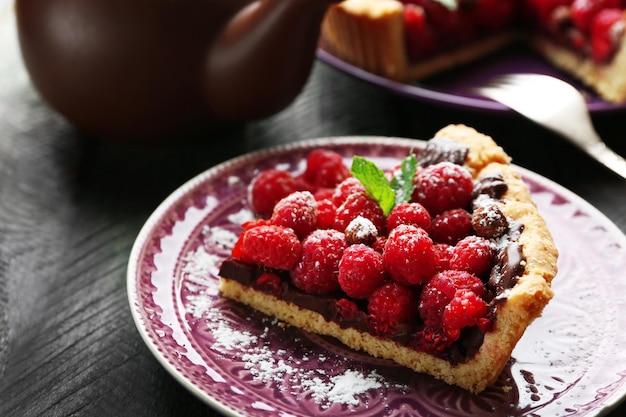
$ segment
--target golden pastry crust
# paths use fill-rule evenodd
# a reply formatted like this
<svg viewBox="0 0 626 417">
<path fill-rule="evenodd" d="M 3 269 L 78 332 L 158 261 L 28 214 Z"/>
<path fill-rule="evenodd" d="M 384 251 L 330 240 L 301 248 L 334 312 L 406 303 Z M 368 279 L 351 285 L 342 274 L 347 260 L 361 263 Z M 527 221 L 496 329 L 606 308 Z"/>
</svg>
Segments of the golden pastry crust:
<svg viewBox="0 0 626 417">
<path fill-rule="evenodd" d="M 505 302 L 498 303 L 493 330 L 486 333 L 482 345 L 476 354 L 466 362 L 455 364 L 427 353 L 414 350 L 401 344 L 350 328 L 342 328 L 336 323 L 326 320 L 319 313 L 304 309 L 274 296 L 245 286 L 231 279 L 221 278 L 220 289 L 222 295 L 241 302 L 292 325 L 307 331 L 335 337 L 349 347 L 366 352 L 373 356 L 389 359 L 416 371 L 429 374 L 449 384 L 457 385 L 477 394 L 494 383 L 509 359 L 515 346 L 533 320 L 541 315 L 543 309 L 553 296 L 550 284 L 557 271 L 556 264 L 558 253 L 550 232 L 533 202 L 520 174 L 510 165 L 510 158 L 491 138 L 463 125 L 451 125 L 438 132 L 436 137 L 444 137 L 469 146 L 468 162 L 476 179 L 488 175 L 499 174 L 507 181 L 508 190 L 498 204 L 509 218 L 523 225 L 519 240 L 525 260 L 524 272 L 513 287 L 504 291 Z"/>
<path fill-rule="evenodd" d="M 382 75 L 395 80 L 405 80 L 408 76 L 408 64 L 404 42 L 403 5 L 395 0 L 347 0 L 330 7 L 322 26 L 322 46 L 337 56 L 354 65 L 376 74 Z"/>
</svg>

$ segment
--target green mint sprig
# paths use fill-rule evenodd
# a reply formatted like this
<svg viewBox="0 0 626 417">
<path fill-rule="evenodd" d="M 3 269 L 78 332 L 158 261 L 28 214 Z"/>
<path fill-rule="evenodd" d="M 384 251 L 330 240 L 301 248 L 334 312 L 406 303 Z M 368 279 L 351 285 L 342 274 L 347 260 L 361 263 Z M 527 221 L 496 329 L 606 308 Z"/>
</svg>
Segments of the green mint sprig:
<svg viewBox="0 0 626 417">
<path fill-rule="evenodd" d="M 362 183 L 370 196 L 377 200 L 386 217 L 394 207 L 410 201 L 414 190 L 414 179 L 418 162 L 412 151 L 401 163 L 400 169 L 389 182 L 385 174 L 375 163 L 360 156 L 354 156 L 350 172 L 356 178 Z"/>
</svg>

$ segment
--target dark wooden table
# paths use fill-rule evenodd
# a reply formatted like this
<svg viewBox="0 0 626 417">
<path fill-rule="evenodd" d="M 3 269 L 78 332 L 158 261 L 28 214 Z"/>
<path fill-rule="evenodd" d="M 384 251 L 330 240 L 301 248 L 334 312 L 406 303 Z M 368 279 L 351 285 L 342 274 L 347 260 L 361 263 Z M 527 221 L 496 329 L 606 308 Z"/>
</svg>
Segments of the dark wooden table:
<svg viewBox="0 0 626 417">
<path fill-rule="evenodd" d="M 130 249 L 144 221 L 163 199 L 188 179 L 218 163 L 251 150 L 314 137 L 367 134 L 427 138 L 448 122 L 466 123 L 497 138 L 518 164 L 556 181 L 586 199 L 626 232 L 626 182 L 561 140 L 514 115 L 490 115 L 466 109 L 447 108 L 403 98 L 353 78 L 318 61 L 308 84 L 296 101 L 285 110 L 267 119 L 243 125 L 203 139 L 150 148 L 115 145 L 82 135 L 38 99 L 21 64 L 10 11 L 0 11 L 0 416 L 212 416 L 218 414 L 180 385 L 152 356 L 133 324 L 126 294 L 126 270 Z M 609 144 L 626 156 L 626 113 L 594 114 L 596 125 Z M 624 404 L 609 416 L 625 415 Z"/>
</svg>

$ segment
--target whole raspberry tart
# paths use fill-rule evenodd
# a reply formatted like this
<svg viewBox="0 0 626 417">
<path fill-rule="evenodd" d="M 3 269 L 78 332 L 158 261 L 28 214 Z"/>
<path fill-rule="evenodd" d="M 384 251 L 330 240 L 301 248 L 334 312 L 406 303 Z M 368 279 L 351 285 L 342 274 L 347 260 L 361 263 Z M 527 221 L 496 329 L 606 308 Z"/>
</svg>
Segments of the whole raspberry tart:
<svg viewBox="0 0 626 417">
<path fill-rule="evenodd" d="M 368 160 L 355 155 L 350 169 L 332 152 L 311 152 L 304 171 L 287 181 L 283 175 L 259 173 L 262 182 L 269 178 L 298 185 L 290 194 L 284 195 L 285 186 L 251 186 L 249 199 L 276 201 L 272 213 L 259 214 L 256 220 L 246 222 L 229 258 L 220 267 L 220 293 L 306 331 L 334 337 L 349 347 L 388 360 L 477 393 L 494 384 L 524 332 L 552 298 L 551 282 L 556 274 L 558 254 L 551 235 L 519 173 L 510 165 L 510 157 L 489 137 L 463 125 L 451 125 L 438 132 L 417 155 L 412 152 L 394 168 L 384 172 Z M 322 158 L 326 168 L 318 169 Z"/>
<path fill-rule="evenodd" d="M 477 61 L 515 42 L 529 45 L 540 56 L 558 68 L 586 83 L 608 102 L 626 103 L 626 22 L 625 5 L 622 0 L 345 0 L 330 7 L 323 24 L 321 42 L 322 48 L 351 64 L 384 77 L 402 81 L 419 80 L 466 63 Z"/>
</svg>

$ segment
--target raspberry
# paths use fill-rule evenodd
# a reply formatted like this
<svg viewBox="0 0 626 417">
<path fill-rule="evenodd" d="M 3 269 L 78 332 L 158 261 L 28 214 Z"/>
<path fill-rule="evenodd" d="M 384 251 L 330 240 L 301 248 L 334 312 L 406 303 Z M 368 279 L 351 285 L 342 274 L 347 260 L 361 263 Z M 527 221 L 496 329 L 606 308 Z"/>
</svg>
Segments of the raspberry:
<svg viewBox="0 0 626 417">
<path fill-rule="evenodd" d="M 377 201 L 368 195 L 360 193 L 349 195 L 345 201 L 337 208 L 334 228 L 342 232 L 346 229 L 350 222 L 359 216 L 369 219 L 375 225 L 378 232 L 382 234 L 385 229 L 386 220 L 382 210 Z"/>
<path fill-rule="evenodd" d="M 439 272 L 450 269 L 450 259 L 452 255 L 453 246 L 443 243 L 437 243 L 433 245 L 433 249 L 437 257 L 437 260 L 435 270 L 437 272 Z"/>
<path fill-rule="evenodd" d="M 329 229 L 334 227 L 335 219 L 336 207 L 332 201 L 328 199 L 324 199 L 322 200 L 318 200 L 317 205 L 317 227 L 320 229 Z"/>
<path fill-rule="evenodd" d="M 620 8 L 620 0 L 574 0 L 571 5 L 570 12 L 571 20 L 574 22 L 575 26 L 585 33 L 590 33 L 593 21 L 597 14 L 602 10 L 613 8 Z"/>
<path fill-rule="evenodd" d="M 458 208 L 464 208 L 472 201 L 473 183 L 471 175 L 464 167 L 447 162 L 443 162 L 424 168 L 416 177 L 416 186 L 413 196 L 413 200 L 422 204 L 429 212 L 433 216 L 446 210 Z"/>
<path fill-rule="evenodd" d="M 606 61 L 613 55 L 617 48 L 617 43 L 622 36 L 625 30 L 625 21 L 621 10 L 616 8 L 602 10 L 594 17 L 591 29 L 591 46 L 592 56 L 595 61 L 600 62 Z"/>
<path fill-rule="evenodd" d="M 385 236 L 378 236 L 376 240 L 372 243 L 372 248 L 378 252 L 382 254 L 384 251 L 384 247 L 388 238 Z"/>
<path fill-rule="evenodd" d="M 403 203 L 394 207 L 389 214 L 387 220 L 387 229 L 391 230 L 402 224 L 411 224 L 422 228 L 428 230 L 431 223 L 431 217 L 427 210 L 420 203 Z"/>
<path fill-rule="evenodd" d="M 419 313 L 426 326 L 436 328 L 442 326 L 442 316 L 445 308 L 454 297 L 457 290 L 468 290 L 474 292 L 477 296 L 482 297 L 486 295 L 486 290 L 481 280 L 477 277 L 467 272 L 463 271 L 447 270 L 434 275 L 431 280 L 424 285 L 419 298 Z"/>
<path fill-rule="evenodd" d="M 361 243 L 367 245 L 371 245 L 378 239 L 378 232 L 375 225 L 368 219 L 361 216 L 358 216 L 348 224 L 345 231 L 346 241 L 348 245 L 358 244 Z"/>
<path fill-rule="evenodd" d="M 366 194 L 366 190 L 364 185 L 357 178 L 353 177 L 349 177 L 343 181 L 335 187 L 332 198 L 333 203 L 337 206 L 341 205 L 350 195 L 355 194 Z"/>
<path fill-rule="evenodd" d="M 256 284 L 262 291 L 267 292 L 273 294 L 280 294 L 282 287 L 282 282 L 281 278 L 277 275 L 273 273 L 268 272 L 260 275 L 256 280 Z"/>
<path fill-rule="evenodd" d="M 443 328 L 439 327 L 426 327 L 417 334 L 417 344 L 416 349 L 432 353 L 438 353 L 446 351 L 454 342 Z"/>
<path fill-rule="evenodd" d="M 307 157 L 307 165 L 303 177 L 308 183 L 318 187 L 333 188 L 342 181 L 350 176 L 350 172 L 347 166 L 344 164 L 342 156 L 338 153 L 330 150 L 320 149 L 311 151 Z"/>
<path fill-rule="evenodd" d="M 432 27 L 436 28 L 440 36 L 439 40 L 441 49 L 449 48 L 454 45 L 468 41 L 472 36 L 474 29 L 474 22 L 470 20 L 469 16 L 462 18 L 460 10 L 452 10 L 441 3 L 434 1 L 426 1 L 422 3 L 428 19 L 431 23 Z"/>
<path fill-rule="evenodd" d="M 344 298 L 341 299 L 337 300 L 336 304 L 338 316 L 342 319 L 347 320 L 354 319 L 360 316 L 361 312 L 359 308 L 355 302 Z"/>
<path fill-rule="evenodd" d="M 343 253 L 339 266 L 338 280 L 342 290 L 350 297 L 360 299 L 369 297 L 373 292 L 377 288 L 381 285 L 386 278 L 386 272 L 384 268 L 382 255 L 371 248 L 363 244 L 355 244 L 346 248 Z"/>
<path fill-rule="evenodd" d="M 306 236 L 316 228 L 318 219 L 318 213 L 317 202 L 311 192 L 307 191 L 297 191 L 283 198 L 276 203 L 270 221 L 274 224 L 291 228 L 295 231 L 299 238 Z"/>
<path fill-rule="evenodd" d="M 479 319 L 483 318 L 488 311 L 486 302 L 476 295 L 473 291 L 464 289 L 458 289 L 449 303 L 444 309 L 442 316 L 442 321 L 443 327 L 450 339 L 455 341 L 459 339 L 461 332 L 461 328 L 470 327 L 478 324 Z"/>
<path fill-rule="evenodd" d="M 346 246 L 344 234 L 338 231 L 330 229 L 317 229 L 307 236 L 302 243 L 302 256 L 290 273 L 293 284 L 298 288 L 308 293 L 315 294 L 325 294 L 339 289 L 339 284 L 337 279 L 339 262 Z"/>
<path fill-rule="evenodd" d="M 435 271 L 435 266 L 437 261 L 437 257 L 433 249 L 433 243 L 425 230 L 412 225 L 401 225 L 391 231 L 385 244 L 383 255 L 386 269 L 390 274 L 393 279 L 400 283 L 407 284 L 420 284 L 426 282 Z"/>
<path fill-rule="evenodd" d="M 368 320 L 376 332 L 387 335 L 391 335 L 397 332 L 400 326 L 408 322 L 415 314 L 415 300 L 413 292 L 410 288 L 394 282 L 388 282 L 375 290 L 370 297 L 368 301 Z"/>
<path fill-rule="evenodd" d="M 488 271 L 493 265 L 495 258 L 495 251 L 489 241 L 478 236 L 467 236 L 457 243 L 453 249 L 450 264 L 451 269 L 466 271 L 477 276 L 479 276 Z"/>
<path fill-rule="evenodd" d="M 475 231 L 477 235 L 486 238 L 496 238 L 504 234 L 508 230 L 509 226 L 506 216 L 497 204 L 493 203 L 488 203 L 486 204 L 481 204 L 474 209 L 471 221 L 473 230 Z"/>
<path fill-rule="evenodd" d="M 316 190 L 315 190 L 314 194 L 315 200 L 319 201 L 324 200 L 328 200 L 326 199 L 332 200 L 332 197 L 336 189 L 332 188 L 320 188 Z"/>
<path fill-rule="evenodd" d="M 267 226 L 272 224 L 269 219 L 253 219 L 255 220 L 246 221 L 241 225 L 244 230 L 250 229 L 254 227 L 261 226 Z"/>
<path fill-rule="evenodd" d="M 260 225 L 244 230 L 236 244 L 237 250 L 233 250 L 233 256 L 238 255 L 241 261 L 249 263 L 257 263 L 269 268 L 282 269 L 288 270 L 292 268 L 300 258 L 302 248 L 299 239 L 292 229 L 274 225 Z"/>
<path fill-rule="evenodd" d="M 261 172 L 253 179 L 249 188 L 249 201 L 254 211 L 261 216 L 271 216 L 275 204 L 282 198 L 294 192 L 298 189 L 298 182 L 289 172 L 276 169 L 269 169 Z"/>
<path fill-rule="evenodd" d="M 464 209 L 463 208 L 447 210 L 437 215 L 433 220 L 430 229 L 430 235 L 433 240 L 438 243 L 445 243 L 451 245 L 453 245 L 463 238 L 469 235 L 472 231 L 472 215 Z"/>
<path fill-rule="evenodd" d="M 437 47 L 437 39 L 432 29 L 428 24 L 426 20 L 426 15 L 423 8 L 411 3 L 404 4 L 404 17 L 405 37 L 407 45 L 407 51 L 411 60 L 416 61 L 433 54 Z"/>
</svg>

